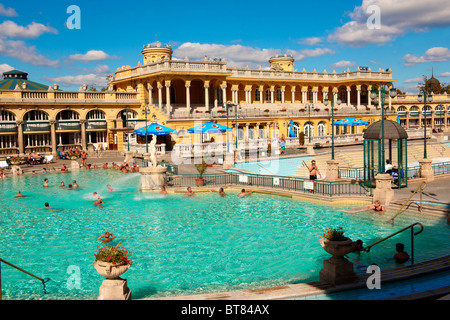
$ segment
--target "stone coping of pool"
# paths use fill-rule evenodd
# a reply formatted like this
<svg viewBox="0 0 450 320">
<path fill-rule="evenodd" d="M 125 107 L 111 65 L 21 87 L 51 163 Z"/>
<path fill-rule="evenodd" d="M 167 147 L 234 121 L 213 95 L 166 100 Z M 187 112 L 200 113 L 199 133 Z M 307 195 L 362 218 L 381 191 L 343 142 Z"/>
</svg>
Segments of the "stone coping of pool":
<svg viewBox="0 0 450 320">
<path fill-rule="evenodd" d="M 240 192 L 243 188 L 247 191 L 253 191 L 254 193 L 269 194 L 293 198 L 294 199 L 312 201 L 325 204 L 329 204 L 331 202 L 335 204 L 372 204 L 372 197 L 365 195 L 357 196 L 359 195 L 344 195 L 326 196 L 313 193 L 305 193 L 296 191 L 280 190 L 275 188 L 256 186 L 240 186 L 225 184 L 220 187 L 224 187 L 224 191 L 229 191 Z M 210 192 L 212 189 L 217 190 L 220 186 L 207 186 L 197 187 L 191 186 L 192 190 L 199 193 Z M 187 187 L 171 187 L 167 189 L 167 193 L 185 193 Z"/>
<path fill-rule="evenodd" d="M 323 295 L 349 290 L 367 288 L 367 278 L 372 274 L 363 274 L 357 276 L 357 280 L 351 283 L 334 286 L 323 281 L 297 284 L 290 284 L 282 286 L 267 288 L 244 290 L 205 294 L 148 298 L 141 300 L 279 300 L 298 299 Z M 381 271 L 381 284 L 408 279 L 429 274 L 445 271 L 450 269 L 450 255 L 439 258 L 402 267 Z M 441 288 L 446 288 L 445 283 Z"/>
</svg>

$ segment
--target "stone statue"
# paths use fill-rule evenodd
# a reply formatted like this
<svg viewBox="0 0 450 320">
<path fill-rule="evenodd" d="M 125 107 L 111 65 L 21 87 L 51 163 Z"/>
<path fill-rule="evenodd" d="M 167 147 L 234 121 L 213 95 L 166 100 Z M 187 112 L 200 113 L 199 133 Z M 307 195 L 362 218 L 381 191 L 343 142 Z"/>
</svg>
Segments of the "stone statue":
<svg viewBox="0 0 450 320">
<path fill-rule="evenodd" d="M 157 139 L 155 135 L 152 135 L 152 141 L 151 141 L 149 150 L 150 154 L 150 160 L 152 164 L 152 167 L 156 168 L 157 167 L 156 150 L 156 141 Z"/>
</svg>

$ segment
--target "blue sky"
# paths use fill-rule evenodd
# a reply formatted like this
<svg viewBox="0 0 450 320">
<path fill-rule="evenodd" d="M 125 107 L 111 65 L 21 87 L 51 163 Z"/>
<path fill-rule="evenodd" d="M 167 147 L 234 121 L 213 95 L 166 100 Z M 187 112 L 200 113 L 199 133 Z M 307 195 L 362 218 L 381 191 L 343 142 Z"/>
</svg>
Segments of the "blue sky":
<svg viewBox="0 0 450 320">
<path fill-rule="evenodd" d="M 135 66 L 142 60 L 141 50 L 144 44 L 152 43 L 156 40 L 172 45 L 175 58 L 201 60 L 206 56 L 227 59 L 229 67 L 268 67 L 268 58 L 278 53 L 290 53 L 296 58 L 295 67 L 298 71 L 335 71 L 355 70 L 359 66 L 368 66 L 373 70 L 391 68 L 401 90 L 415 93 L 417 84 L 423 75 L 430 75 L 433 67 L 435 77 L 446 83 L 450 83 L 450 2 L 446 0 L 402 0 L 298 1 L 288 0 L 280 2 L 272 1 L 145 1 L 16 1 L 0 0 L 0 73 L 12 68 L 28 72 L 31 80 L 50 85 L 57 82 L 62 90 L 78 90 L 83 83 L 100 87 L 105 86 L 105 78 L 119 67 L 126 65 Z M 70 29 L 66 27 L 66 22 L 72 13 L 66 13 L 69 5 L 77 5 L 81 11 L 80 29 Z"/>
</svg>

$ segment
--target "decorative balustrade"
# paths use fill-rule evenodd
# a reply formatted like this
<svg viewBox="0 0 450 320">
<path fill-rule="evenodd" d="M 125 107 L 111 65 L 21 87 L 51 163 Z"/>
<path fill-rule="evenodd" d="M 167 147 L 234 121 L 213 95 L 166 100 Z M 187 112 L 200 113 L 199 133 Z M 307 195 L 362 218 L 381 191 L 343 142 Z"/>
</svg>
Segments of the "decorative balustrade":
<svg viewBox="0 0 450 320">
<path fill-rule="evenodd" d="M 23 125 L 23 131 L 26 132 L 30 132 L 30 131 L 34 132 L 49 131 L 51 130 L 51 126 L 50 122 L 36 122 L 28 121 L 30 122 L 25 121 Z"/>
<path fill-rule="evenodd" d="M 16 122 L 0 122 L 0 132 L 16 132 L 18 131 L 18 127 Z"/>
<path fill-rule="evenodd" d="M 56 92 L 38 91 L 22 91 L 18 92 L 12 91 L 4 91 L 4 95 L 0 91 L 0 101 L 5 102 L 15 102 L 19 101 L 24 102 L 30 101 L 37 102 L 57 102 L 55 103 L 74 102 L 78 101 L 83 102 L 92 101 L 99 102 L 118 103 L 122 103 L 125 101 L 128 103 L 139 103 L 136 92 L 93 92 L 71 91 L 60 91 Z"/>
</svg>

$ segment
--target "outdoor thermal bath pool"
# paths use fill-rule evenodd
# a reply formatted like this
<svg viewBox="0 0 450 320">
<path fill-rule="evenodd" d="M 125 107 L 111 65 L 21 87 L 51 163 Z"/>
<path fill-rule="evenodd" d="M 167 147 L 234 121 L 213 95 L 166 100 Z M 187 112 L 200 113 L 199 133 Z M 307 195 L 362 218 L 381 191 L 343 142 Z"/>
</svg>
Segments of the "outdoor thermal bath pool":
<svg viewBox="0 0 450 320">
<path fill-rule="evenodd" d="M 1 269 L 3 299 L 97 299 L 103 278 L 96 272 L 92 264 L 97 246 L 102 244 L 95 239 L 108 230 L 118 238 L 112 244 L 120 243 L 133 252 L 133 264 L 123 277 L 127 279 L 134 299 L 267 287 L 318 280 L 323 261 L 330 257 L 317 242 L 326 227 L 344 227 L 347 236 L 354 240 L 361 239 L 368 245 L 414 222 L 421 222 L 426 228 L 415 239 L 415 263 L 449 254 L 446 244 L 450 231 L 444 219 L 418 215 L 400 215 L 393 226 L 385 222 L 392 214 L 381 215 L 373 213 L 347 214 L 340 211 L 353 206 L 326 206 L 275 195 L 256 194 L 240 199 L 232 192 L 222 199 L 216 192 L 198 193 L 195 198 L 187 198 L 180 194 L 159 195 L 139 192 L 140 174 L 125 174 L 111 170 L 98 170 L 91 172 L 83 171 L 65 174 L 32 175 L 13 178 L 0 182 L 0 198 L 2 202 L 0 210 L 0 257 L 42 278 L 52 279 L 46 284 L 47 294 L 43 293 L 41 282 L 4 264 Z M 372 248 L 370 253 L 353 254 L 349 255 L 364 264 L 377 263 L 382 269 L 396 267 L 391 258 L 395 252 L 395 243 L 402 242 L 410 253 L 410 233 L 406 232 Z M 62 180 L 67 185 L 75 179 L 81 187 L 78 191 L 58 188 Z M 94 190 L 101 195 L 106 204 L 101 207 L 92 206 Z M 13 196 L 18 190 L 29 197 L 17 199 Z M 60 211 L 50 211 L 44 208 L 45 201 Z M 42 188 L 44 177 L 49 179 L 49 189 Z M 107 192 L 106 184 L 111 184 L 115 190 L 111 193 Z M 356 267 L 356 273 L 365 273 L 365 268 Z M 73 280 L 79 275 L 79 285 Z"/>
</svg>

